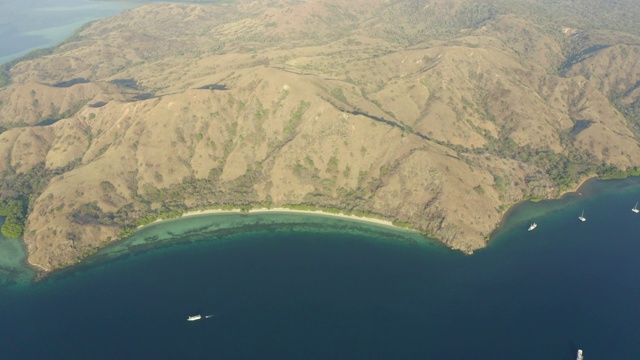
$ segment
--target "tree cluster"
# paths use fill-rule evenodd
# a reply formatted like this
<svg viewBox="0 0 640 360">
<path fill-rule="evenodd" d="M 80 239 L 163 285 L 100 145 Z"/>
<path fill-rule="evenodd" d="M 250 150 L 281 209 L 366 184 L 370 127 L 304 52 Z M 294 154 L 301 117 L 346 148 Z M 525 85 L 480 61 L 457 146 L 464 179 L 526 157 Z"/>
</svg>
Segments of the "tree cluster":
<svg viewBox="0 0 640 360">
<path fill-rule="evenodd" d="M 30 210 L 31 202 L 39 196 L 44 188 L 54 176 L 64 173 L 74 168 L 79 160 L 77 160 L 63 167 L 54 169 L 49 169 L 45 167 L 44 163 L 40 163 L 24 173 L 17 173 L 12 169 L 5 169 L 0 175 L 3 181 L 0 184 L 0 216 L 6 217 L 5 221 L 1 229 L 3 236 L 10 238 L 17 238 L 21 237 L 24 231 L 27 215 Z"/>
<path fill-rule="evenodd" d="M 3 236 L 7 238 L 20 238 L 24 231 L 24 224 L 26 217 L 26 213 L 27 207 L 25 202 L 19 199 L 0 199 L 0 216 L 6 217 L 3 225 L 0 230 Z"/>
</svg>

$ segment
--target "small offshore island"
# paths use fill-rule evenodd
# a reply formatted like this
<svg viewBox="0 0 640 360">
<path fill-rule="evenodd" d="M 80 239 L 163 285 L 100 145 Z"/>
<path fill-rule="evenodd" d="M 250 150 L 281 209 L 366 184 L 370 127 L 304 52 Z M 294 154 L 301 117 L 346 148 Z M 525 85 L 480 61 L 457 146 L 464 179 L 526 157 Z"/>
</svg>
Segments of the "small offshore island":
<svg viewBox="0 0 640 360">
<path fill-rule="evenodd" d="M 618 178 L 640 174 L 640 70 L 640 15 L 631 0 L 616 3 L 622 19 L 597 2 L 579 1 L 580 6 L 570 7 L 547 0 L 478 3 L 470 0 L 458 0 L 448 4 L 425 1 L 283 1 L 276 6 L 267 1 L 214 4 L 151 4 L 87 25 L 59 46 L 37 51 L 0 67 L 0 153 L 0 215 L 7 217 L 3 231 L 8 237 L 22 237 L 28 251 L 28 263 L 44 272 L 72 265 L 103 247 L 133 234 L 140 226 L 194 211 L 271 208 L 323 211 L 378 219 L 420 232 L 466 254 L 484 247 L 509 207 L 522 201 L 557 198 L 587 177 Z"/>
</svg>

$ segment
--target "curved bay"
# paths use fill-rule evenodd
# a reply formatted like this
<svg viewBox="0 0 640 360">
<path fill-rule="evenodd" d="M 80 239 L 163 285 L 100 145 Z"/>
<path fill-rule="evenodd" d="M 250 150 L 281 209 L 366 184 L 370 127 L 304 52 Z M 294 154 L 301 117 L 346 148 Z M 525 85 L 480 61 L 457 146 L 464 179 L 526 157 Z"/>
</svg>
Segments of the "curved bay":
<svg viewBox="0 0 640 360">
<path fill-rule="evenodd" d="M 414 234 L 362 223 L 320 216 L 284 214 L 220 215 L 199 216 L 155 224 L 139 231 L 135 236 L 98 254 L 82 265 L 54 275 L 38 283 L 5 284 L 0 289 L 0 334 L 5 345 L 0 350 L 2 358 L 27 359 L 48 358 L 178 357 L 185 358 L 345 358 L 491 358 L 572 359 L 579 347 L 591 358 L 633 358 L 639 356 L 640 272 L 640 215 L 629 211 L 640 197 L 638 178 L 619 181 L 590 181 L 580 190 L 583 195 L 571 194 L 560 200 L 521 204 L 510 212 L 488 248 L 469 256 L 417 238 Z M 186 322 L 187 315 L 215 315 L 195 322 Z M 533 220 L 540 225 L 534 232 L 525 231 Z M 587 223 L 576 219 L 584 207 Z"/>
</svg>

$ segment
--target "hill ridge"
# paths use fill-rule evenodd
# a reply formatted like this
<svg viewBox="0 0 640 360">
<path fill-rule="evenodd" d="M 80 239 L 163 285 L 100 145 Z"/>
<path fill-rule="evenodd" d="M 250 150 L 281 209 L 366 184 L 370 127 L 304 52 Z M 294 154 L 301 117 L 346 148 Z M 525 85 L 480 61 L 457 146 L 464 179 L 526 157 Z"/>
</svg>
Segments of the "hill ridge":
<svg viewBox="0 0 640 360">
<path fill-rule="evenodd" d="M 583 20 L 569 10 L 546 18 L 531 10 L 548 5 L 548 1 L 478 3 L 405 0 L 352 2 L 330 1 L 261 1 L 214 5 L 180 4 L 147 5 L 88 25 L 67 42 L 39 57 L 28 57 L 3 68 L 12 81 L 0 89 L 0 151 L 9 155 L 0 159 L 1 199 L 22 199 L 26 204 L 24 237 L 31 264 L 47 270 L 69 265 L 105 245 L 131 233 L 137 226 L 194 209 L 262 206 L 308 206 L 383 217 L 412 227 L 468 254 L 484 246 L 508 207 L 523 200 L 555 197 L 591 175 L 620 176 L 637 173 L 640 123 L 638 34 L 604 27 L 578 28 Z M 586 0 L 586 12 L 600 8 Z"/>
</svg>

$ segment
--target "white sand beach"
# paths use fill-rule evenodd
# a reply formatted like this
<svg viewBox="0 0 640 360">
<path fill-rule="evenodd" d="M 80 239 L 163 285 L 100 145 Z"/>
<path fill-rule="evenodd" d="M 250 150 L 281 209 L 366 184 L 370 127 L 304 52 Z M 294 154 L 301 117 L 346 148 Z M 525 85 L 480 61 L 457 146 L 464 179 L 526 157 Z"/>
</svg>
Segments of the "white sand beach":
<svg viewBox="0 0 640 360">
<path fill-rule="evenodd" d="M 321 210 L 301 210 L 285 208 L 258 208 L 256 209 L 252 209 L 248 211 L 249 214 L 254 213 L 263 213 L 267 212 L 284 213 L 314 214 L 319 215 L 330 216 L 352 220 L 356 220 L 399 228 L 401 227 L 394 226 L 392 221 L 368 217 L 361 217 L 354 215 L 349 215 L 341 213 L 335 213 L 325 212 Z M 210 214 L 235 213 L 242 213 L 240 209 L 227 210 L 219 209 L 210 209 L 206 210 L 190 211 L 183 214 L 182 217 Z"/>
</svg>

